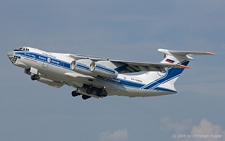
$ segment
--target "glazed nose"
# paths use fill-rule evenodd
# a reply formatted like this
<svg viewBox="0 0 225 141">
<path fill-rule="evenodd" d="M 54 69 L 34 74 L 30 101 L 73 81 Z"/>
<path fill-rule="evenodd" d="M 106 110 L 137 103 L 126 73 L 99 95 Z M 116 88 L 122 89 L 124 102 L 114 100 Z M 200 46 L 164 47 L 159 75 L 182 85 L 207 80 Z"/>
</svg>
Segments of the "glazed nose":
<svg viewBox="0 0 225 141">
<path fill-rule="evenodd" d="M 13 51 L 11 51 L 7 53 L 7 55 L 9 59 L 13 58 Z"/>
</svg>

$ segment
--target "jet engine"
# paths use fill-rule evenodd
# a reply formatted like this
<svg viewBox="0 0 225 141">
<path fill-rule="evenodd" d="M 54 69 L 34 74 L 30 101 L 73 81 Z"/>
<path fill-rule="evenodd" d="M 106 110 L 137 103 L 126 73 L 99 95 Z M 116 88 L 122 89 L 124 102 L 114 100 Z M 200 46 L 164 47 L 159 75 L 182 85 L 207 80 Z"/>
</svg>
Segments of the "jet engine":
<svg viewBox="0 0 225 141">
<path fill-rule="evenodd" d="M 71 70 L 72 70 L 79 73 L 86 75 L 90 75 L 93 76 L 93 75 L 92 71 L 94 70 L 93 65 L 92 66 L 93 61 L 89 59 L 82 59 L 78 60 L 73 60 L 71 63 Z"/>
<path fill-rule="evenodd" d="M 99 61 L 95 62 L 89 59 L 82 59 L 78 60 L 75 60 L 71 62 L 71 70 L 72 70 L 79 73 L 86 75 L 95 76 L 101 76 L 111 78 L 116 78 L 118 76 L 118 72 L 114 70 L 115 66 L 112 62 L 108 61 Z"/>
<path fill-rule="evenodd" d="M 93 70 L 92 71 L 95 75 L 99 75 L 104 77 L 115 78 L 118 76 L 118 72 L 113 69 L 114 67 L 115 69 L 115 66 L 112 62 L 108 61 L 96 61 L 98 62 L 93 62 L 92 64 L 93 68 L 92 66 Z"/>
</svg>

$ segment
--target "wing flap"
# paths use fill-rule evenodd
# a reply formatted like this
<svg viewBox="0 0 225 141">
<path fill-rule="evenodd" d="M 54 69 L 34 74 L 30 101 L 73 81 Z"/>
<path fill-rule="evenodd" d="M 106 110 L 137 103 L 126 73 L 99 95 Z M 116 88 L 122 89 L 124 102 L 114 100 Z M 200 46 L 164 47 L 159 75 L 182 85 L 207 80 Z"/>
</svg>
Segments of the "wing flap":
<svg viewBox="0 0 225 141">
<path fill-rule="evenodd" d="M 190 67 L 178 64 L 172 64 L 156 63 L 151 63 L 135 62 L 119 61 L 115 61 L 111 60 L 112 63 L 122 63 L 127 65 L 126 69 L 128 70 L 124 72 L 132 72 L 147 71 L 165 71 L 165 68 L 188 68 Z"/>
</svg>

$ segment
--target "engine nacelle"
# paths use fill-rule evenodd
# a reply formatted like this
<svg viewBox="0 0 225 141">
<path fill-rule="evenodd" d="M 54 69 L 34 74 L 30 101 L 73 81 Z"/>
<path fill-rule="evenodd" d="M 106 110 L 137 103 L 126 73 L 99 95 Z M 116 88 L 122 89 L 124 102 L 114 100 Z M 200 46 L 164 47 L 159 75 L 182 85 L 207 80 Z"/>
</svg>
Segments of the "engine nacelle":
<svg viewBox="0 0 225 141">
<path fill-rule="evenodd" d="M 82 74 L 89 75 L 93 76 L 93 72 L 92 71 L 94 70 L 93 61 L 89 59 L 81 59 L 79 60 L 75 60 L 71 62 L 71 70 L 75 71 Z"/>
<path fill-rule="evenodd" d="M 92 68 L 94 68 L 92 71 L 95 75 L 99 75 L 104 77 L 115 78 L 118 76 L 118 72 L 113 69 L 114 67 L 115 69 L 115 66 L 112 62 L 108 61 L 96 61 L 98 62 L 93 62 L 92 64 Z"/>
<path fill-rule="evenodd" d="M 100 75 L 101 76 L 111 78 L 116 78 L 118 76 L 118 72 L 114 70 L 115 66 L 112 62 L 108 61 L 99 61 L 95 62 L 89 59 L 81 59 L 79 60 L 75 60 L 71 62 L 71 70 L 85 75 L 96 76 Z"/>
</svg>

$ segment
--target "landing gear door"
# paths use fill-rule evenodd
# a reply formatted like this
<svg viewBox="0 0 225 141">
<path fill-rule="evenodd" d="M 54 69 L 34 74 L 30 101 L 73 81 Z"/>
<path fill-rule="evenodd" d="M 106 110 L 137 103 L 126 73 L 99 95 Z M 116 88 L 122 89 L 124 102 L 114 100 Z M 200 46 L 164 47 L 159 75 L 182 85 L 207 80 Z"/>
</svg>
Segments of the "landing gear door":
<svg viewBox="0 0 225 141">
<path fill-rule="evenodd" d="M 46 61 L 43 62 L 42 67 L 46 69 L 47 69 L 49 64 L 51 60 L 50 58 L 46 58 Z"/>
</svg>

